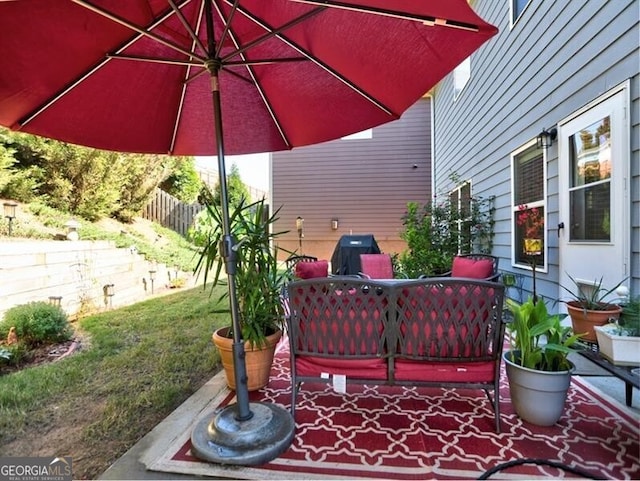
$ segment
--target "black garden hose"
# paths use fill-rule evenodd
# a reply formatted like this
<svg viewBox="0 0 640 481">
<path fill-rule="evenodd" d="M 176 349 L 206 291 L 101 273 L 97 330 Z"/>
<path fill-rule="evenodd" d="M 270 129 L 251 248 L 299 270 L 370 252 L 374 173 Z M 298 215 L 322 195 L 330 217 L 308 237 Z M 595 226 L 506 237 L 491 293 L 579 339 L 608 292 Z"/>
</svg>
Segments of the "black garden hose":
<svg viewBox="0 0 640 481">
<path fill-rule="evenodd" d="M 514 460 L 500 464 L 484 472 L 478 479 L 483 480 L 488 479 L 493 474 L 507 468 L 524 464 L 528 464 L 545 465 L 561 469 L 568 472 L 575 474 L 587 479 L 597 479 L 595 480 L 607 479 L 596 476 L 586 471 L 557 462 L 543 459 L 526 458 L 524 459 Z"/>
</svg>

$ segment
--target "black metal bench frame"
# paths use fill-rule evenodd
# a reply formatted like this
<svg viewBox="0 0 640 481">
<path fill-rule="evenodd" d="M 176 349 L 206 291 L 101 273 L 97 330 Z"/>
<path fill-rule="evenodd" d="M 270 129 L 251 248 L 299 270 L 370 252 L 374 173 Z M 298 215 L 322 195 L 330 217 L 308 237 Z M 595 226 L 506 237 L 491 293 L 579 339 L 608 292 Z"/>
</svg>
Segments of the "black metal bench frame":
<svg viewBox="0 0 640 481">
<path fill-rule="evenodd" d="M 303 376 L 297 373 L 296 359 L 300 356 L 338 360 L 346 365 L 350 360 L 381 359 L 386 360 L 386 376 L 385 380 L 347 377 L 346 383 L 424 386 L 451 388 L 483 389 L 494 409 L 496 430 L 500 433 L 499 398 L 500 366 L 504 340 L 505 324 L 502 317 L 504 286 L 500 283 L 474 279 L 442 278 L 384 281 L 337 277 L 292 281 L 288 286 L 288 299 L 290 315 L 287 320 L 291 360 L 292 394 L 291 413 L 295 414 L 296 396 L 302 382 L 316 382 L 327 383 L 327 379 L 320 376 Z M 493 381 L 453 381 L 397 380 L 395 374 L 395 365 L 399 359 L 420 362 L 457 364 L 480 362 L 493 362 Z"/>
</svg>

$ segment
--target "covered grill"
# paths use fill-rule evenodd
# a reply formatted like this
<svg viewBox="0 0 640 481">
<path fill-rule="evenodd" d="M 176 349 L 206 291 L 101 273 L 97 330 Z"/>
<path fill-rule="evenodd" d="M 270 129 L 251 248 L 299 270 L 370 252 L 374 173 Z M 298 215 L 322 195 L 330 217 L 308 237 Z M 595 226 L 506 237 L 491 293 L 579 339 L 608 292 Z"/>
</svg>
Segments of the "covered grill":
<svg viewBox="0 0 640 481">
<path fill-rule="evenodd" d="M 353 275 L 357 274 L 361 271 L 360 254 L 378 254 L 381 252 L 373 235 L 371 234 L 363 235 L 343 235 L 338 242 L 335 248 L 331 259 L 332 273 L 335 275 Z"/>
</svg>

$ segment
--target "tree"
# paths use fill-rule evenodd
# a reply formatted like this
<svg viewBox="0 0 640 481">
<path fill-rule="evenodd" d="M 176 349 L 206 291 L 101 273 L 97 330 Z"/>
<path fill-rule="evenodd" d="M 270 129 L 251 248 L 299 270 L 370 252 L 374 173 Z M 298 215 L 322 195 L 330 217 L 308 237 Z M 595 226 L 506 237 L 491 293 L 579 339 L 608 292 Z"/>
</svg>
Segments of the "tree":
<svg viewBox="0 0 640 481">
<path fill-rule="evenodd" d="M 129 221 L 142 212 L 155 188 L 175 171 L 185 158 L 142 154 L 128 154 L 88 148 L 31 135 L 0 131 L 0 144 L 5 150 L 10 148 L 15 159 L 13 167 L 16 172 L 11 182 L 1 192 L 12 198 L 26 202 L 32 201 L 36 196 L 52 207 L 92 220 L 112 215 L 123 221 Z"/>
<path fill-rule="evenodd" d="M 11 167 L 17 162 L 14 156 L 15 150 L 6 145 L 5 146 L 6 135 L 0 130 L 0 194 L 4 189 L 13 179 L 15 175 L 15 171 Z"/>
<path fill-rule="evenodd" d="M 188 204 L 196 202 L 200 193 L 202 183 L 199 175 L 195 167 L 195 161 L 194 157 L 178 157 L 174 159 L 176 165 L 172 173 L 160 184 L 160 188 L 167 192 L 181 201 Z"/>
<path fill-rule="evenodd" d="M 243 199 L 248 202 L 251 200 L 248 187 L 244 184 L 240 176 L 239 169 L 236 164 L 232 165 L 229 173 L 227 176 L 228 198 L 229 207 L 232 209 L 240 205 Z M 220 205 L 220 186 L 218 182 L 214 190 L 214 201 L 216 205 Z"/>
<path fill-rule="evenodd" d="M 118 209 L 112 213 L 115 217 L 124 222 L 129 222 L 136 216 L 140 215 L 158 186 L 172 173 L 175 166 L 176 158 L 163 155 L 139 154 L 127 154 L 122 158 L 127 164 L 127 169 L 120 185 L 120 201 Z"/>
<path fill-rule="evenodd" d="M 205 245 L 209 237 L 219 226 L 218 221 L 210 213 L 210 209 L 205 209 L 196 215 L 193 226 L 188 231 L 187 238 L 195 244 L 199 246 Z M 227 177 L 229 209 L 232 213 L 242 204 L 247 205 L 250 201 L 248 188 L 241 180 L 238 167 L 233 165 Z M 217 207 L 220 207 L 220 187 L 218 183 L 213 193 L 209 190 L 207 186 L 203 186 L 200 193 L 200 203 Z"/>
</svg>

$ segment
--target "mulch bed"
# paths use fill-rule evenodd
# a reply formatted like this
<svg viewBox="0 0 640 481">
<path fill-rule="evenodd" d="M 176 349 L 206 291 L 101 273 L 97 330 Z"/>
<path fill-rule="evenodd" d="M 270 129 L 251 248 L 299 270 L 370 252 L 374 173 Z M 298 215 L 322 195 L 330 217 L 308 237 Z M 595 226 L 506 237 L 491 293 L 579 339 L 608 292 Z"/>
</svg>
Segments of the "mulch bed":
<svg viewBox="0 0 640 481">
<path fill-rule="evenodd" d="M 0 363 L 0 375 L 12 373 L 40 365 L 51 363 L 68 356 L 81 349 L 82 345 L 79 339 L 73 339 L 59 343 L 50 344 L 39 346 L 33 349 L 17 364 L 12 364 Z"/>
</svg>

